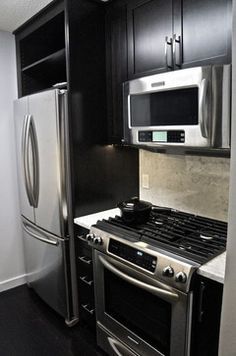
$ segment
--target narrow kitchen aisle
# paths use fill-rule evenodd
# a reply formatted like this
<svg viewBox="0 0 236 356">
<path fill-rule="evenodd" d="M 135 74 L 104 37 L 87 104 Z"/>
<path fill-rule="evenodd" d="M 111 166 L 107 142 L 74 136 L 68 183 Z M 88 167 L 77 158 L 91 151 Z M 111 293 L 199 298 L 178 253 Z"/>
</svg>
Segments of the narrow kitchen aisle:
<svg viewBox="0 0 236 356">
<path fill-rule="evenodd" d="M 102 353 L 96 348 L 95 343 L 86 327 L 82 325 L 71 328 L 69 328 L 64 324 L 64 320 L 46 305 L 32 290 L 28 289 L 25 285 L 1 293 L 0 300 L 0 356 L 50 356 L 54 355 L 61 356 L 102 356 Z"/>
</svg>

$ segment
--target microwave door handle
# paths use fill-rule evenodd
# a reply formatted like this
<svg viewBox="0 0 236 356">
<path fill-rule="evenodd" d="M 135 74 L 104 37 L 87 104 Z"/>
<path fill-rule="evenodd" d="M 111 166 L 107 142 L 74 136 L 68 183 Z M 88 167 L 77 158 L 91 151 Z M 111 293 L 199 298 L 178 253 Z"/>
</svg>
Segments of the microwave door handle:
<svg viewBox="0 0 236 356">
<path fill-rule="evenodd" d="M 208 129 L 207 124 L 208 114 L 208 110 L 206 110 L 207 100 L 207 83 L 206 79 L 202 79 L 200 89 L 199 98 L 200 116 L 200 127 L 202 135 L 204 138 L 208 138 Z"/>
<path fill-rule="evenodd" d="M 120 278 L 135 286 L 143 289 L 153 294 L 154 295 L 159 297 L 167 301 L 174 302 L 178 300 L 180 296 L 176 293 L 159 288 L 152 285 L 150 285 L 132 277 L 126 274 L 115 267 L 103 257 L 99 255 L 99 259 L 103 266 L 105 267 L 111 272 L 113 273 Z"/>
</svg>

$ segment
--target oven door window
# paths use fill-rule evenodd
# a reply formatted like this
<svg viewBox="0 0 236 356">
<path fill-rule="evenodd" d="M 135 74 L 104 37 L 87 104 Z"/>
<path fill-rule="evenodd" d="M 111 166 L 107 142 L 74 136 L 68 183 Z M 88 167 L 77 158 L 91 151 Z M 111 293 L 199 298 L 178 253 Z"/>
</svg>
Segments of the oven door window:
<svg viewBox="0 0 236 356">
<path fill-rule="evenodd" d="M 132 95 L 130 97 L 131 119 L 131 127 L 171 126 L 186 125 L 198 125 L 198 87 L 194 87 L 190 88 L 144 94 Z"/>
<path fill-rule="evenodd" d="M 105 294 L 105 312 L 128 329 L 147 342 L 156 349 L 167 356 L 170 354 L 170 341 L 171 319 L 171 304 L 170 304 L 151 294 L 119 278 L 109 271 L 104 268 Z"/>
</svg>

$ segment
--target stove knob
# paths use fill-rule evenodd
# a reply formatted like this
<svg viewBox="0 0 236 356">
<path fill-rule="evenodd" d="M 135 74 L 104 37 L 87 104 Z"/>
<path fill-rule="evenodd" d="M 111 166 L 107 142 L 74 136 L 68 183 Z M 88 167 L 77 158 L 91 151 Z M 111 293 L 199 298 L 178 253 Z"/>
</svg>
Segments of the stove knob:
<svg viewBox="0 0 236 356">
<path fill-rule="evenodd" d="M 183 283 L 185 283 L 187 280 L 187 276 L 184 272 L 180 272 L 176 274 L 176 279 L 175 277 L 176 282 Z"/>
<path fill-rule="evenodd" d="M 95 236 L 94 240 L 93 238 L 93 243 L 97 245 L 102 245 L 102 238 L 98 236 Z"/>
<path fill-rule="evenodd" d="M 169 277 L 173 277 L 174 275 L 174 269 L 170 266 L 168 266 L 164 268 L 162 272 L 163 276 Z"/>
<path fill-rule="evenodd" d="M 95 237 L 96 236 L 92 233 L 90 233 L 86 235 L 86 240 L 89 242 L 93 242 Z"/>
</svg>

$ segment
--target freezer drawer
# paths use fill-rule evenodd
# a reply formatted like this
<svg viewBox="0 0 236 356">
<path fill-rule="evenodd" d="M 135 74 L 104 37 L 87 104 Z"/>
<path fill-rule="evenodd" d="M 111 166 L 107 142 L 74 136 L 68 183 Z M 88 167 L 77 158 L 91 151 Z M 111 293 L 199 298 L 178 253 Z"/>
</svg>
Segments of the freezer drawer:
<svg viewBox="0 0 236 356">
<path fill-rule="evenodd" d="M 56 237 L 40 229 L 33 224 L 24 219 L 22 223 L 23 224 L 25 259 L 25 265 L 27 276 L 27 282 L 46 303 L 65 318 L 67 318 L 66 288 L 65 267 L 65 253 L 68 241 Z"/>
</svg>

